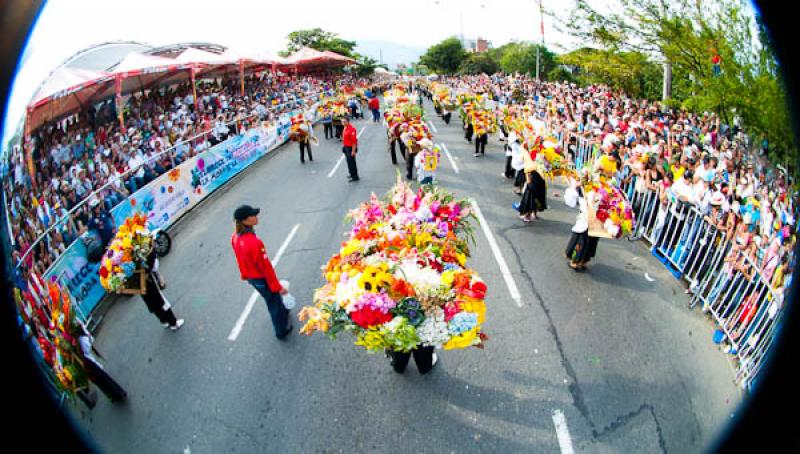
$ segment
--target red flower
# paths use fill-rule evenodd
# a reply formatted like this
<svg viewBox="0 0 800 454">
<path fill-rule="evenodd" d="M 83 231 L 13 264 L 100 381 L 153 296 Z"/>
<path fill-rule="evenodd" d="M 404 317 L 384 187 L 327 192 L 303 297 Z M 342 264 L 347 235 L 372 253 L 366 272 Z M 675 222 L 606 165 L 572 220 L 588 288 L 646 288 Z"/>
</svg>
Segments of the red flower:
<svg viewBox="0 0 800 454">
<path fill-rule="evenodd" d="M 392 215 L 396 215 L 397 211 L 397 209 L 393 206 L 395 205 L 389 205 L 388 209 L 389 211 Z"/>
<path fill-rule="evenodd" d="M 472 298 L 479 299 L 481 300 L 485 298 L 486 290 L 487 292 L 487 287 L 485 283 L 479 281 L 466 288 L 462 292 L 463 294 Z"/>
<path fill-rule="evenodd" d="M 101 277 L 102 278 L 107 278 L 108 274 L 108 271 L 106 267 L 102 267 L 99 269 L 99 273 Z"/>
<path fill-rule="evenodd" d="M 455 315 L 462 311 L 460 304 L 452 302 L 448 302 L 444 307 L 445 321 L 449 322 Z"/>
<path fill-rule="evenodd" d="M 596 218 L 602 223 L 603 223 L 607 220 L 609 216 L 607 211 L 602 210 L 598 210 L 596 214 Z"/>
<path fill-rule="evenodd" d="M 393 316 L 389 313 L 384 314 L 383 312 L 367 307 L 351 312 L 350 316 L 353 322 L 365 329 L 386 323 L 392 320 Z"/>
</svg>

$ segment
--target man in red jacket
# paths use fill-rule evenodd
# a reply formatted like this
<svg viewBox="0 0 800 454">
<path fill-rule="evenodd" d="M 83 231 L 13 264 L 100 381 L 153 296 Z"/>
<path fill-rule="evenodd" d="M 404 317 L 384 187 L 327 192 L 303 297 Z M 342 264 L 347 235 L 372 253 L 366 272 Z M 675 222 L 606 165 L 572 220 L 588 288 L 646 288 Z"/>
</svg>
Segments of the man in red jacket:
<svg viewBox="0 0 800 454">
<path fill-rule="evenodd" d="M 342 120 L 344 125 L 343 138 L 343 152 L 346 158 L 350 176 L 348 181 L 352 182 L 359 181 L 358 172 L 356 162 L 356 156 L 358 145 L 357 133 L 355 128 L 346 117 Z"/>
<path fill-rule="evenodd" d="M 369 101 L 369 107 L 372 112 L 373 116 L 373 122 L 378 123 L 380 118 L 379 113 L 379 107 L 380 105 L 377 96 L 373 96 Z"/>
<path fill-rule="evenodd" d="M 253 228 L 258 222 L 259 209 L 246 205 L 242 205 L 235 210 L 234 215 L 236 230 L 232 237 L 231 242 L 240 271 L 242 280 L 247 280 L 266 300 L 268 310 L 270 314 L 277 339 L 284 340 L 293 329 L 289 321 L 289 312 L 283 305 L 282 295 L 288 294 L 279 281 L 268 257 L 263 242 L 255 235 Z"/>
</svg>

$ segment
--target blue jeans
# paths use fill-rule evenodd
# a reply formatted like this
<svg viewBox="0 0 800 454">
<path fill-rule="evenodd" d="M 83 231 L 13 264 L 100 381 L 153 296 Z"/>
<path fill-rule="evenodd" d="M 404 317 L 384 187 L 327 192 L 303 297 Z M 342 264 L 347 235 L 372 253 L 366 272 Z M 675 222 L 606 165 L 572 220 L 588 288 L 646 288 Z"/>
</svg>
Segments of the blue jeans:
<svg viewBox="0 0 800 454">
<path fill-rule="evenodd" d="M 265 279 L 248 279 L 248 283 L 256 289 L 264 298 L 266 302 L 268 310 L 270 314 L 276 336 L 280 339 L 286 336 L 288 329 L 290 325 L 289 320 L 289 311 L 283 305 L 281 294 L 271 291 Z"/>
<path fill-rule="evenodd" d="M 378 122 L 380 118 L 379 111 L 378 109 L 373 109 L 372 112 L 373 116 L 373 120 L 374 122 Z"/>
</svg>

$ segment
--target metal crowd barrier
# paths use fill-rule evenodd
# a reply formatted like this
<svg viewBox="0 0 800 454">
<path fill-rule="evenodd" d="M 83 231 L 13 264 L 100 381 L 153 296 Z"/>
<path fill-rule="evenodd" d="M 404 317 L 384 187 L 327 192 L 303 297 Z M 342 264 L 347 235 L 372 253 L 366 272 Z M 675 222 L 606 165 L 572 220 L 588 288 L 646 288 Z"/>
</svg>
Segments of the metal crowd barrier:
<svg viewBox="0 0 800 454">
<path fill-rule="evenodd" d="M 713 318 L 722 333 L 723 351 L 737 358 L 735 381 L 744 388 L 751 387 L 763 365 L 780 325 L 782 299 L 762 273 L 761 267 L 748 256 L 735 248 L 725 233 L 708 221 L 703 213 L 691 204 L 659 197 L 658 191 L 635 189 L 635 177 L 621 188 L 627 193 L 636 217 L 636 226 L 631 239 L 646 239 L 651 245 L 651 250 L 674 274 L 688 283 L 693 295 L 689 307 L 693 308 L 698 304 Z"/>
<path fill-rule="evenodd" d="M 686 281 L 692 294 L 689 307 L 693 308 L 700 304 L 704 312 L 708 313 L 718 327 L 717 339 L 722 351 L 736 358 L 735 382 L 744 388 L 751 388 L 763 366 L 781 324 L 782 293 L 773 288 L 769 279 L 765 278 L 758 263 L 734 247 L 726 232 L 720 229 L 706 218 L 705 214 L 692 204 L 671 200 L 659 191 L 636 185 L 636 175 L 621 184 L 621 189 L 628 197 L 636 217 L 636 224 L 630 240 L 645 239 L 651 246 L 651 250 L 675 276 Z M 579 170 L 592 164 L 598 156 L 599 145 L 565 130 L 553 134 L 558 143 L 571 159 L 575 169 Z"/>
</svg>

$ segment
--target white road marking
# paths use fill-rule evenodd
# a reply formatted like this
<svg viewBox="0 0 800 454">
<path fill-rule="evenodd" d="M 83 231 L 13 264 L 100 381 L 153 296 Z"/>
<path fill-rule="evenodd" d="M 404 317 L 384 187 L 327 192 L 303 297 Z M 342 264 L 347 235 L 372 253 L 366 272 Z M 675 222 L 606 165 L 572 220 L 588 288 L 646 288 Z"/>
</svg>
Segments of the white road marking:
<svg viewBox="0 0 800 454">
<path fill-rule="evenodd" d="M 338 168 L 344 160 L 344 155 L 341 155 L 339 159 L 336 164 L 332 170 L 328 175 L 328 178 L 331 178 L 335 173 Z"/>
<path fill-rule="evenodd" d="M 573 454 L 574 452 L 571 439 L 564 414 L 559 410 L 554 410 L 552 416 L 556 431 L 561 453 L 564 454 Z"/>
<path fill-rule="evenodd" d="M 235 341 L 238 337 L 242 329 L 245 322 L 249 316 L 253 308 L 256 301 L 260 295 L 257 291 L 254 290 L 244 310 L 240 316 L 228 337 L 228 341 Z M 299 228 L 301 224 L 296 224 L 278 251 L 272 263 L 276 268 L 283 254 Z"/>
<path fill-rule="evenodd" d="M 445 152 L 456 174 L 458 174 L 459 170 L 445 143 L 441 143 L 441 146 Z"/>
<path fill-rule="evenodd" d="M 436 127 L 434 126 L 433 122 L 429 120 L 428 123 L 429 127 L 433 130 L 434 133 L 438 133 L 438 131 Z"/>
<path fill-rule="evenodd" d="M 335 173 L 344 160 L 345 158 L 343 154 L 338 160 L 336 164 L 329 174 L 328 173 L 328 178 L 332 178 Z M 364 126 L 361 131 L 357 134 L 357 138 L 360 138 L 361 134 L 363 133 L 367 126 Z"/>
<path fill-rule="evenodd" d="M 512 298 L 516 303 L 518 307 L 522 307 L 521 296 L 517 286 L 505 260 L 490 229 L 486 220 L 483 216 L 476 200 L 474 199 L 470 199 L 472 205 L 478 218 L 482 228 L 491 248 Z"/>
</svg>

